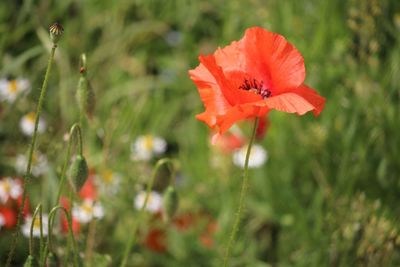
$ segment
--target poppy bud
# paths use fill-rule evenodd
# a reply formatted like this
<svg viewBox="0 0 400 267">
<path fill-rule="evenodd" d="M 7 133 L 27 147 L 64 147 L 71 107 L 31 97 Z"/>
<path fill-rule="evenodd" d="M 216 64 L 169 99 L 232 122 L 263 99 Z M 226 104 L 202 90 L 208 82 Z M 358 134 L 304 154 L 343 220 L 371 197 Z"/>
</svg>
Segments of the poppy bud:
<svg viewBox="0 0 400 267">
<path fill-rule="evenodd" d="M 88 172 L 88 167 L 85 158 L 81 155 L 77 155 L 70 168 L 70 176 L 74 183 L 75 183 L 76 189 L 78 192 L 85 182 L 88 176 L 89 170 Z"/>
<path fill-rule="evenodd" d="M 81 113 L 85 113 L 90 120 L 93 116 L 95 107 L 95 97 L 93 88 L 92 88 L 90 83 L 86 76 L 86 69 L 80 70 L 81 76 L 78 85 L 77 93 L 76 95 L 79 107 Z"/>
<path fill-rule="evenodd" d="M 61 37 L 63 33 L 64 29 L 62 25 L 56 22 L 49 27 L 50 37 L 53 43 L 53 44 L 57 44 Z"/>
<path fill-rule="evenodd" d="M 25 262 L 23 266 L 26 267 L 31 267 L 36 266 L 35 262 L 34 261 L 34 257 L 31 255 L 29 255 Z"/>
<path fill-rule="evenodd" d="M 163 198 L 163 215 L 164 219 L 168 222 L 172 219 L 176 212 L 178 208 L 179 201 L 177 192 L 173 186 L 168 186 L 164 193 Z"/>
</svg>

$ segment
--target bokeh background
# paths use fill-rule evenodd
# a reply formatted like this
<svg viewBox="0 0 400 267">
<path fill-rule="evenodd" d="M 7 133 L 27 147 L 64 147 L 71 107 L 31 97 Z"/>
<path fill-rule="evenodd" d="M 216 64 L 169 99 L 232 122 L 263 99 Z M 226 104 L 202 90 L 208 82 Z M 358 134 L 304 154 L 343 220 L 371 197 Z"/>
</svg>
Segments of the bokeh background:
<svg viewBox="0 0 400 267">
<path fill-rule="evenodd" d="M 19 124 L 22 116 L 35 109 L 51 46 L 47 28 L 56 20 L 66 29 L 58 47 L 43 114 L 47 127 L 38 139 L 38 150 L 48 158 L 47 170 L 33 179 L 29 191 L 31 211 L 40 201 L 47 213 L 54 203 L 66 146 L 64 135 L 79 117 L 75 94 L 79 76 L 80 54 L 87 53 L 88 75 L 96 96 L 96 109 L 94 119 L 84 124 L 84 151 L 93 174 L 108 170 L 119 173 L 122 177 L 119 191 L 111 194 L 97 194 L 104 207 L 104 217 L 96 221 L 91 265 L 96 266 L 118 266 L 132 226 L 137 214 L 133 201 L 138 191 L 148 181 L 149 173 L 158 157 L 144 163 L 132 160 L 131 144 L 141 135 L 148 134 L 164 138 L 169 145 L 165 155 L 177 159 L 177 188 L 180 198 L 179 215 L 185 230 L 166 224 L 149 215 L 140 228 L 139 235 L 128 262 L 128 266 L 219 266 L 236 208 L 241 184 L 241 169 L 233 164 L 230 154 L 221 153 L 211 146 L 209 129 L 194 117 L 204 109 L 196 89 L 188 76 L 188 70 L 198 66 L 198 54 L 207 54 L 242 37 L 246 28 L 257 25 L 285 36 L 304 55 L 307 72 L 306 82 L 327 99 L 326 107 L 317 119 L 310 114 L 302 117 L 273 111 L 269 117 L 270 124 L 264 138 L 258 141 L 268 152 L 268 161 L 260 167 L 251 170 L 250 187 L 243 226 L 233 253 L 231 266 L 400 266 L 399 200 L 400 189 L 400 2 L 396 0 L 368 0 L 300 1 L 296 0 L 204 1 L 173 0 L 97 1 L 66 0 L 62 1 L 4 0 L 0 2 L 0 79 L 24 78 L 29 81 L 31 89 L 11 103 L 3 99 L 0 103 L 0 177 L 22 177 L 15 167 L 16 158 L 27 151 L 30 139 L 21 132 Z M 0 253 L 3 262 L 9 246 L 11 229 L 0 229 Z M 27 239 L 22 235 L 14 264 L 22 264 L 27 255 Z M 82 225 L 77 242 L 83 252 L 87 247 L 89 226 Z M 162 191 L 169 174 L 167 168 L 159 175 L 155 190 Z M 65 236 L 57 232 L 56 252 L 61 255 L 66 243 Z M 251 123 L 243 122 L 240 126 L 245 136 L 250 133 Z M 149 240 L 149 233 L 156 235 L 155 240 Z"/>
</svg>

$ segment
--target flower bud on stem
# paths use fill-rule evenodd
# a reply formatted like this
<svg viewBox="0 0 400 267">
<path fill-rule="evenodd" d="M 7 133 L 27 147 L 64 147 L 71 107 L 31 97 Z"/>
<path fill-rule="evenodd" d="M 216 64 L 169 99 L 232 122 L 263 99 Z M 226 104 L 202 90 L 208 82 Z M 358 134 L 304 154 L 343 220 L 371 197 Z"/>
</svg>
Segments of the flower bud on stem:
<svg viewBox="0 0 400 267">
<path fill-rule="evenodd" d="M 32 163 L 33 155 L 36 143 L 39 121 L 40 116 L 42 109 L 46 93 L 49 78 L 56 48 L 57 48 L 57 44 L 63 32 L 63 27 L 58 23 L 54 23 L 50 28 L 50 37 L 53 43 L 44 79 L 41 89 L 36 111 L 35 125 L 34 130 L 31 141 L 29 152 L 27 168 L 24 176 L 23 185 L 22 203 L 19 208 L 17 220 L 17 224 L 15 230 L 13 234 L 12 241 L 7 259 L 5 266 L 10 267 L 12 259 L 13 258 L 19 235 L 19 231 L 22 219 L 22 214 L 24 209 L 27 196 L 27 190 L 29 186 L 29 180 L 30 182 Z"/>
</svg>

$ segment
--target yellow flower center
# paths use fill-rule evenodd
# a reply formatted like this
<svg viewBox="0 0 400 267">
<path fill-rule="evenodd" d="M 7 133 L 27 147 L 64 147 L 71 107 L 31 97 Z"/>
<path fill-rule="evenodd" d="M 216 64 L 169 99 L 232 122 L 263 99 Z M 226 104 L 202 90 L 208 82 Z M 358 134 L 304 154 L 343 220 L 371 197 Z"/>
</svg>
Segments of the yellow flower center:
<svg viewBox="0 0 400 267">
<path fill-rule="evenodd" d="M 26 117 L 26 118 L 28 121 L 33 123 L 35 121 L 36 115 L 34 112 L 31 112 L 27 114 Z"/>
<path fill-rule="evenodd" d="M 6 193 L 10 193 L 11 189 L 11 184 L 6 180 L 0 185 L 4 188 L 3 189 Z"/>
<path fill-rule="evenodd" d="M 106 170 L 105 172 L 104 170 L 102 177 L 104 182 L 107 183 L 111 183 L 113 180 L 113 175 L 112 171 L 108 170 Z"/>
<path fill-rule="evenodd" d="M 152 136 L 148 135 L 147 134 L 144 138 L 144 147 L 148 150 L 152 150 L 154 145 L 154 140 Z"/>
<path fill-rule="evenodd" d="M 8 90 L 11 94 L 15 94 L 16 93 L 18 88 L 17 87 L 17 81 L 15 80 L 11 80 L 13 81 L 10 81 L 8 86 Z"/>
<path fill-rule="evenodd" d="M 36 217 L 33 222 L 33 228 L 36 229 L 40 229 L 40 218 L 38 217 Z"/>
<path fill-rule="evenodd" d="M 83 210 L 85 212 L 89 214 L 91 214 L 93 211 L 93 207 L 92 205 L 88 203 L 84 203 L 81 207 Z"/>
</svg>

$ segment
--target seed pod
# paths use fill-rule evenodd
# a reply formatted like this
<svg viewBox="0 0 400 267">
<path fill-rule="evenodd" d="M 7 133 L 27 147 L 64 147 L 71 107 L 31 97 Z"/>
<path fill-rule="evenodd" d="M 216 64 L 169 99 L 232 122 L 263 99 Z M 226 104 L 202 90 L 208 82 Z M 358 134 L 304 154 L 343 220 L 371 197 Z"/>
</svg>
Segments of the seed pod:
<svg viewBox="0 0 400 267">
<path fill-rule="evenodd" d="M 168 222 L 172 219 L 178 209 L 179 201 L 177 192 L 173 186 L 168 186 L 164 193 L 163 198 L 163 215 L 164 219 Z"/>
<path fill-rule="evenodd" d="M 83 68 L 81 68 L 81 76 L 78 83 L 77 93 L 76 95 L 79 107 L 81 113 L 85 113 L 88 118 L 90 119 L 93 117 L 95 108 L 95 96 L 94 91 L 86 75 L 86 70 Z"/>
<path fill-rule="evenodd" d="M 54 45 L 56 45 L 60 39 L 64 31 L 64 29 L 62 25 L 56 22 L 49 27 L 50 37 Z"/>
<path fill-rule="evenodd" d="M 77 155 L 70 168 L 70 176 L 74 183 L 76 187 L 76 190 L 79 191 L 85 182 L 88 176 L 89 170 L 88 172 L 88 167 L 85 158 L 81 155 Z"/>
<path fill-rule="evenodd" d="M 32 255 L 29 255 L 26 260 L 23 266 L 26 267 L 32 267 L 36 266 L 34 258 Z"/>
</svg>

